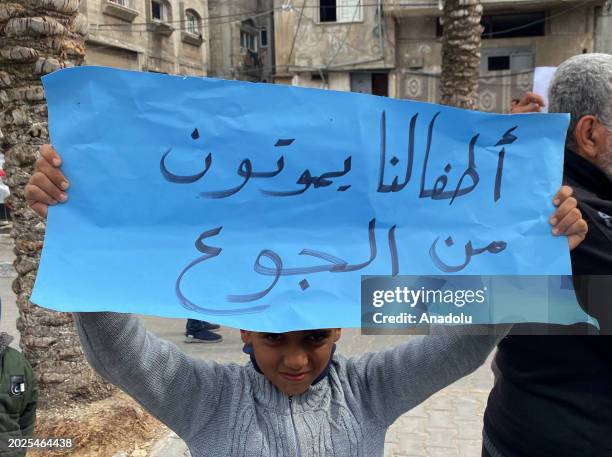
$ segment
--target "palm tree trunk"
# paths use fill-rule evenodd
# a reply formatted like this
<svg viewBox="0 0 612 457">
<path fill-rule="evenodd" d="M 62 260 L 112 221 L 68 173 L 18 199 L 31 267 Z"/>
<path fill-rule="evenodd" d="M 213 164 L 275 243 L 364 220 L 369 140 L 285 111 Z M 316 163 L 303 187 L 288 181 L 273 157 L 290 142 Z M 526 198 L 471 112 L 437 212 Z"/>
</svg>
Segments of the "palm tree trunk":
<svg viewBox="0 0 612 457">
<path fill-rule="evenodd" d="M 0 49 L 0 142 L 6 158 L 5 167 L 11 195 L 6 202 L 12 213 L 16 260 L 14 265 L 18 275 L 13 284 L 19 310 L 17 327 L 21 334 L 21 347 L 32 366 L 40 384 L 42 405 L 53 405 L 100 398 L 110 395 L 111 388 L 94 374 L 85 361 L 70 314 L 54 312 L 38 307 L 29 301 L 37 270 L 44 237 L 45 222 L 26 206 L 24 188 L 32 172 L 40 144 L 48 143 L 47 108 L 40 77 L 57 69 L 81 64 L 85 55 L 84 42 L 86 23 L 77 12 L 80 0 L 9 0 L 0 4 L 0 32 L 3 42 Z"/>
<path fill-rule="evenodd" d="M 477 109 L 478 103 L 478 81 L 480 65 L 480 54 L 482 27 L 480 23 L 482 14 L 482 6 L 480 0 L 444 0 L 443 20 L 442 54 L 441 95 L 441 103 L 465 109 Z"/>
</svg>

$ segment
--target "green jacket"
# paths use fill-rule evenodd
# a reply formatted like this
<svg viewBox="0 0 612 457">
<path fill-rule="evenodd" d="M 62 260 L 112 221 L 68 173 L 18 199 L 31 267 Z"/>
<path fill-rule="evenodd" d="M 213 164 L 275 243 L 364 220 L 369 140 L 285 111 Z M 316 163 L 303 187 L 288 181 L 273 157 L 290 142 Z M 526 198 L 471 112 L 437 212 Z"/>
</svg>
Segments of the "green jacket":
<svg viewBox="0 0 612 457">
<path fill-rule="evenodd" d="M 21 352 L 9 347 L 12 337 L 5 333 L 0 333 L 0 457 L 21 457 L 25 455 L 27 449 L 9 448 L 9 439 L 20 438 L 31 438 L 34 430 L 38 395 L 38 386 L 30 365 Z"/>
</svg>

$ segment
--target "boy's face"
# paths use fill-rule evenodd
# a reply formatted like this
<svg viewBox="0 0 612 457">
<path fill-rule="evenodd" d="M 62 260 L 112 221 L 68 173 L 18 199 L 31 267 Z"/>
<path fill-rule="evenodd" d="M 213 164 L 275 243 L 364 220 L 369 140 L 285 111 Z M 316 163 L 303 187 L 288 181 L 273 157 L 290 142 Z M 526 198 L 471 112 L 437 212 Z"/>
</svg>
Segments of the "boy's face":
<svg viewBox="0 0 612 457">
<path fill-rule="evenodd" d="M 252 345 L 256 361 L 263 374 L 282 392 L 288 395 L 297 395 L 305 392 L 312 383 L 323 371 L 330 360 L 333 344 L 339 340 L 341 333 L 341 329 L 337 328 L 288 332 L 284 333 L 264 333 L 241 330 L 241 336 L 244 343 Z"/>
</svg>

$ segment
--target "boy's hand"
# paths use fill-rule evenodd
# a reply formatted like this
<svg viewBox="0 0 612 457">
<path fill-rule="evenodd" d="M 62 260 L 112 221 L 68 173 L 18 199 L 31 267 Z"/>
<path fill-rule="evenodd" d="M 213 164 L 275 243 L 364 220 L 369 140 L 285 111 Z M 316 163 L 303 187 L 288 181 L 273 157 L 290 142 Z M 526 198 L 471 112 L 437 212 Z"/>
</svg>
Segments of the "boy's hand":
<svg viewBox="0 0 612 457">
<path fill-rule="evenodd" d="M 540 112 L 542 107 L 544 106 L 544 102 L 543 98 L 539 95 L 535 93 L 531 92 L 526 92 L 517 103 L 513 103 L 510 111 L 512 114 L 516 114 L 536 112 Z"/>
<path fill-rule="evenodd" d="M 571 196 L 573 192 L 572 188 L 568 186 L 562 186 L 553 199 L 553 203 L 557 208 L 550 219 L 550 223 L 553 227 L 552 231 L 554 235 L 559 236 L 564 235 L 568 237 L 568 243 L 571 251 L 576 247 L 584 240 L 588 230 L 588 226 L 577 206 L 577 200 Z"/>
<path fill-rule="evenodd" d="M 47 214 L 48 206 L 66 201 L 68 197 L 65 191 L 69 188 L 69 183 L 59 168 L 61 165 L 61 158 L 51 145 L 46 144 L 40 147 L 40 158 L 36 161 L 34 174 L 31 177 L 25 189 L 25 197 L 28 204 L 39 216 L 46 218 Z"/>
</svg>

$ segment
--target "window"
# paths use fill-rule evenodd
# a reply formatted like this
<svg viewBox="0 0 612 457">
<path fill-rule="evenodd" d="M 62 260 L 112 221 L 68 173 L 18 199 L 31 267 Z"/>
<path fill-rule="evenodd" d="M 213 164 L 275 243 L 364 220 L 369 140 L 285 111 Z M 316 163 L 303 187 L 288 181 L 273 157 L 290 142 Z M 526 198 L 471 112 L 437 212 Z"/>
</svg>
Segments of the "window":
<svg viewBox="0 0 612 457">
<path fill-rule="evenodd" d="M 372 94 L 380 96 L 388 96 L 389 79 L 387 73 L 372 73 Z"/>
<path fill-rule="evenodd" d="M 240 37 L 240 46 L 242 50 L 247 50 L 256 53 L 258 50 L 258 38 L 260 31 L 257 27 L 255 23 L 251 18 L 241 22 Z"/>
<path fill-rule="evenodd" d="M 120 6 L 126 7 L 130 7 L 128 0 L 109 0 L 109 2 L 116 4 Z"/>
<path fill-rule="evenodd" d="M 154 21 L 159 21 L 163 22 L 167 21 L 167 8 L 165 4 L 159 1 L 153 0 L 151 2 L 151 16 Z"/>
<path fill-rule="evenodd" d="M 323 82 L 328 80 L 328 74 L 324 72 L 319 72 L 315 73 L 311 73 L 311 79 L 312 81 Z"/>
<path fill-rule="evenodd" d="M 481 23 L 483 27 L 482 38 L 488 39 L 526 37 L 541 36 L 545 36 L 545 27 L 546 13 L 542 12 L 524 13 L 510 14 L 488 15 L 482 16 Z M 441 37 L 443 33 L 443 29 L 439 18 L 436 24 L 436 36 Z"/>
<path fill-rule="evenodd" d="M 522 37 L 545 36 L 545 26 L 546 14 L 542 12 L 528 13 L 506 14 L 483 16 L 481 22 L 484 27 L 482 38 L 507 38 Z"/>
<path fill-rule="evenodd" d="M 388 91 L 389 81 L 387 73 L 377 73 L 355 72 L 350 74 L 351 80 L 351 91 L 354 92 L 363 93 L 382 96 L 388 96 Z"/>
<path fill-rule="evenodd" d="M 363 21 L 363 15 L 362 6 L 364 0 L 320 0 L 320 22 L 335 22 L 342 23 L 359 21 Z"/>
<path fill-rule="evenodd" d="M 264 48 L 268 46 L 268 38 L 267 29 L 262 29 L 260 32 L 260 47 Z"/>
<path fill-rule="evenodd" d="M 518 47 L 516 48 L 483 48 L 481 52 L 481 72 L 501 71 L 508 70 L 514 72 L 518 72 L 533 69 L 533 53 L 530 48 Z"/>
<path fill-rule="evenodd" d="M 337 17 L 336 14 L 336 0 L 320 0 L 320 22 L 336 22 Z"/>
<path fill-rule="evenodd" d="M 248 32 L 244 30 L 241 30 L 240 35 L 240 45 L 242 49 L 248 50 L 252 52 L 257 52 L 257 38 L 255 34 Z"/>
<path fill-rule="evenodd" d="M 504 56 L 496 56 L 488 57 L 488 71 L 510 70 L 510 55 Z"/>
<path fill-rule="evenodd" d="M 187 10 L 185 13 L 186 21 L 186 32 L 196 35 L 201 35 L 201 31 L 200 20 L 199 16 L 195 12 L 191 10 Z"/>
</svg>

